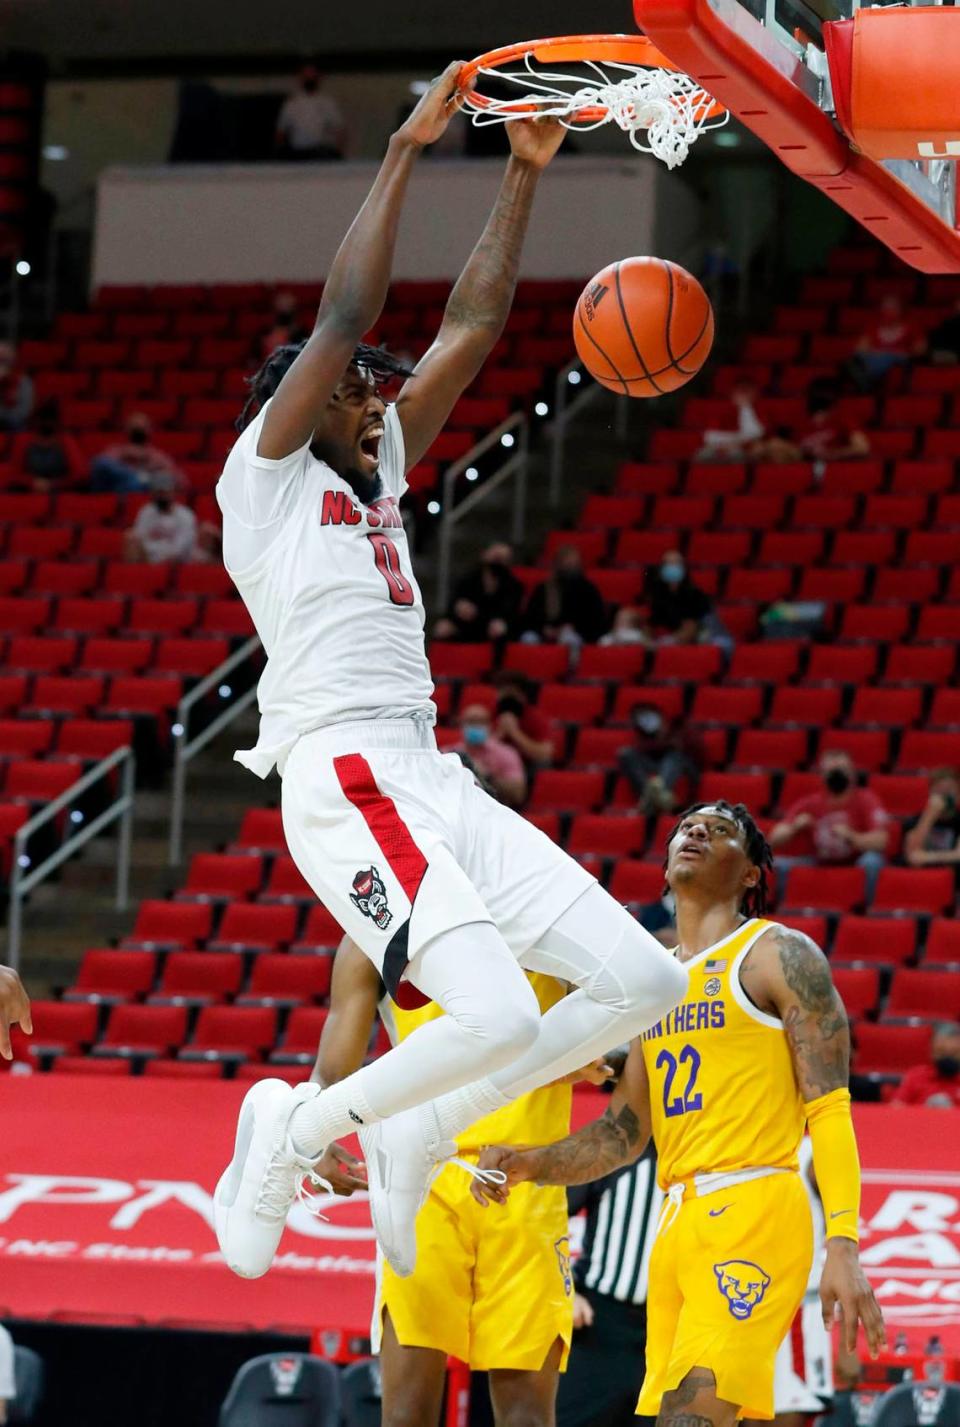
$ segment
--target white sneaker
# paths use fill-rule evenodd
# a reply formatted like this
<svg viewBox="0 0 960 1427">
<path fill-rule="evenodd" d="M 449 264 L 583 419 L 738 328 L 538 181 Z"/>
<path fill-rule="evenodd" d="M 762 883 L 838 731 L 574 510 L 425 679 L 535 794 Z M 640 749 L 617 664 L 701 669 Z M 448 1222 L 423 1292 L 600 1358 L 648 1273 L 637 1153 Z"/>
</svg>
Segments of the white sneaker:
<svg viewBox="0 0 960 1427">
<path fill-rule="evenodd" d="M 475 1165 L 457 1157 L 455 1142 L 441 1140 L 438 1125 L 434 1136 L 429 1133 L 430 1120 L 437 1124 L 430 1105 L 406 1111 L 360 1130 L 359 1136 L 367 1169 L 370 1212 L 376 1236 L 384 1256 L 398 1277 L 407 1277 L 413 1272 L 416 1262 L 416 1219 L 427 1198 L 431 1185 L 446 1163 L 456 1163 L 474 1177 L 497 1183 L 506 1182 L 506 1176 L 499 1170 L 481 1171 Z"/>
<path fill-rule="evenodd" d="M 289 1210 L 297 1198 L 309 1199 L 303 1186 L 306 1179 L 327 1190 L 331 1187 L 313 1172 L 315 1163 L 297 1154 L 288 1135 L 289 1120 L 299 1104 L 319 1093 L 321 1087 L 311 1082 L 292 1087 L 280 1079 L 266 1079 L 255 1084 L 246 1094 L 240 1110 L 233 1158 L 218 1182 L 213 1198 L 214 1224 L 220 1249 L 229 1267 L 239 1276 L 256 1279 L 268 1271 L 280 1241 Z"/>
</svg>

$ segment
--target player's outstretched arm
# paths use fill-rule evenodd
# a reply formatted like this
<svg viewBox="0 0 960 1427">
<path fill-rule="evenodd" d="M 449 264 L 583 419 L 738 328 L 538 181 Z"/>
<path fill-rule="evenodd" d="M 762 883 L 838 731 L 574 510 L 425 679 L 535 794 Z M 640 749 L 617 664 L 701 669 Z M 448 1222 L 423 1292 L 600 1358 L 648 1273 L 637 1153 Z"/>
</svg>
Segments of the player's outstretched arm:
<svg viewBox="0 0 960 1427">
<path fill-rule="evenodd" d="M 0 965 L 0 1055 L 10 1061 L 13 1055 L 10 1038 L 10 1026 L 18 1024 L 27 1035 L 33 1033 L 29 998 L 18 974 L 13 968 Z"/>
<path fill-rule="evenodd" d="M 740 975 L 743 988 L 759 1008 L 776 1014 L 784 1024 L 798 1085 L 805 1105 L 817 1181 L 823 1202 L 827 1232 L 827 1255 L 819 1289 L 825 1325 L 830 1328 L 839 1309 L 844 1345 L 851 1351 L 855 1350 L 859 1322 L 863 1323 L 869 1349 L 874 1357 L 886 1345 L 883 1317 L 859 1260 L 860 1165 L 850 1109 L 849 1080 L 850 1037 L 846 1012 L 834 986 L 826 957 L 808 936 L 781 926 L 765 933 L 748 956 Z"/>
<path fill-rule="evenodd" d="M 412 166 L 421 149 L 439 138 L 462 101 L 456 85 L 462 62 L 452 62 L 420 101 L 411 115 L 390 139 L 386 155 L 369 194 L 337 252 L 327 280 L 313 333 L 278 387 L 263 424 L 257 454 L 267 459 L 281 459 L 304 446 L 309 440 L 359 341 L 378 319 L 386 297 L 401 211 Z"/>
<path fill-rule="evenodd" d="M 621 1076 L 603 1116 L 563 1139 L 546 1146 L 524 1149 L 496 1146 L 485 1148 L 478 1167 L 501 1169 L 507 1176 L 505 1185 L 492 1185 L 474 1179 L 470 1189 L 478 1202 L 506 1202 L 510 1188 L 521 1182 L 530 1181 L 542 1185 L 572 1185 L 588 1183 L 636 1160 L 646 1147 L 650 1136 L 649 1086 L 639 1040 L 632 1042 Z"/>
<path fill-rule="evenodd" d="M 520 120 L 506 125 L 512 153 L 495 205 L 479 241 L 451 293 L 437 338 L 415 369 L 415 375 L 402 388 L 396 406 L 403 430 L 408 470 L 419 461 L 443 427 L 455 403 L 476 376 L 502 332 L 512 304 L 518 274 L 520 257 L 539 176 L 559 147 L 565 131 L 557 121 Z"/>
</svg>

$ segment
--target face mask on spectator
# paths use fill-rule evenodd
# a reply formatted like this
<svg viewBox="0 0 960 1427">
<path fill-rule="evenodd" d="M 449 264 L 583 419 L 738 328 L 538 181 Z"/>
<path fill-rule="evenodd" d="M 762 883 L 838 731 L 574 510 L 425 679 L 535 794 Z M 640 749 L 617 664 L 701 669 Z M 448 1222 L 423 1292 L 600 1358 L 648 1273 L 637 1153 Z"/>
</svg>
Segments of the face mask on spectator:
<svg viewBox="0 0 960 1427">
<path fill-rule="evenodd" d="M 934 1061 L 934 1066 L 938 1073 L 941 1077 L 950 1079 L 955 1078 L 960 1074 L 960 1059 L 953 1056 L 939 1056 Z"/>
<path fill-rule="evenodd" d="M 660 567 L 660 574 L 663 580 L 669 584 L 678 584 L 683 580 L 685 573 L 684 563 L 671 561 L 662 563 Z"/>
<path fill-rule="evenodd" d="M 839 795 L 845 792 L 849 788 L 851 781 L 849 773 L 841 768 L 835 768 L 824 774 L 824 782 L 828 790 L 835 795 Z"/>
<path fill-rule="evenodd" d="M 156 494 L 154 497 L 154 504 L 159 511 L 166 514 L 171 508 L 172 504 L 172 498 L 167 494 Z"/>
<path fill-rule="evenodd" d="M 498 700 L 496 708 L 497 714 L 512 714 L 519 717 L 523 714 L 525 705 L 521 699 L 517 696 L 508 694 L 503 696 Z"/>
<path fill-rule="evenodd" d="M 469 724 L 464 726 L 463 730 L 464 740 L 468 746 L 478 746 L 483 744 L 487 741 L 488 733 L 488 729 L 485 725 L 479 724 Z"/>
<path fill-rule="evenodd" d="M 636 715 L 634 721 L 637 728 L 646 735 L 655 735 L 662 730 L 662 719 L 659 713 L 651 710 L 642 712 Z"/>
<path fill-rule="evenodd" d="M 130 428 L 128 435 L 130 442 L 134 444 L 143 445 L 147 444 L 148 436 L 147 431 L 143 428 L 138 426 Z"/>
</svg>

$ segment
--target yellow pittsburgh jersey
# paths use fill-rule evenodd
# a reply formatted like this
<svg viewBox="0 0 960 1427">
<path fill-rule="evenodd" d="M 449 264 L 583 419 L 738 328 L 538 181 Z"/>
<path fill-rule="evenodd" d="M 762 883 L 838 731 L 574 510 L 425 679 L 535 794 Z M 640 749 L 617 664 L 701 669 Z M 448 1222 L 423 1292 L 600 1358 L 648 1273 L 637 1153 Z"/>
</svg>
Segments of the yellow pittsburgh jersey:
<svg viewBox="0 0 960 1427">
<path fill-rule="evenodd" d="M 528 1093 L 478 1121 L 459 1137 L 458 1146 L 461 1153 L 477 1152 L 487 1144 L 542 1145 L 563 1138 L 569 1133 L 572 1087 L 567 1084 L 552 1084 Z M 381 1004 L 381 1015 L 392 1043 L 397 1043 L 423 1024 L 445 1014 L 434 1002 L 412 1011 L 402 1010 L 388 997 Z M 565 987 L 553 977 L 536 973 L 527 973 L 543 1014 L 562 999 L 566 992 Z"/>
<path fill-rule="evenodd" d="M 642 1036 L 643 1055 L 650 1085 L 652 1128 L 658 1156 L 658 1179 L 663 1189 L 698 1175 L 757 1167 L 798 1168 L 798 1148 L 805 1128 L 805 1114 L 782 1022 L 753 1006 L 740 984 L 739 971 L 745 956 L 758 937 L 776 923 L 752 918 L 735 932 L 688 961 L 689 991 L 677 1007 Z"/>
</svg>

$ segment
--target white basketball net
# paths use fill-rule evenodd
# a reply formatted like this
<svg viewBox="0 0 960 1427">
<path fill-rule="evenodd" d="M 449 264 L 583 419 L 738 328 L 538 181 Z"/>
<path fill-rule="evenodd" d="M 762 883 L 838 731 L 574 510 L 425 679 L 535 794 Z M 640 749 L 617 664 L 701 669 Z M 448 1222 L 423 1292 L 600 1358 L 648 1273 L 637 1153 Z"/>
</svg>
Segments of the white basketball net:
<svg viewBox="0 0 960 1427">
<path fill-rule="evenodd" d="M 533 54 L 524 55 L 522 71 L 482 67 L 478 73 L 526 88 L 527 92 L 509 99 L 491 99 L 486 107 L 471 110 L 472 121 L 477 126 L 532 117 L 529 112 L 516 112 L 520 105 L 532 106 L 538 116 L 556 117 L 567 128 L 584 132 L 612 122 L 625 132 L 636 150 L 652 153 L 671 170 L 682 163 L 701 132 L 727 124 L 729 112 L 710 116 L 714 101 L 697 82 L 685 73 L 608 61 L 583 60 L 583 65 L 596 73 L 598 82 L 585 83 L 585 75 L 560 73 L 551 66 L 548 73 L 533 67 Z M 605 106 L 606 116 L 591 121 L 578 121 L 571 117 L 584 108 Z M 608 74 L 606 70 L 625 71 L 622 79 Z"/>
</svg>

